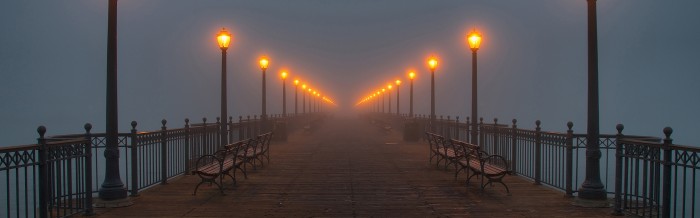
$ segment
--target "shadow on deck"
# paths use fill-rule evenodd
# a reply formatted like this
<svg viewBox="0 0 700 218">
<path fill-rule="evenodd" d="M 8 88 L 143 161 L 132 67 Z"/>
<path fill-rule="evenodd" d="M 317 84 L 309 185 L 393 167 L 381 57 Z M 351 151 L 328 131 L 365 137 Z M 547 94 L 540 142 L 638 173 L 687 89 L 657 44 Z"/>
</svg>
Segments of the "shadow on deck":
<svg viewBox="0 0 700 218">
<path fill-rule="evenodd" d="M 224 183 L 226 195 L 221 195 L 216 186 L 203 185 L 196 196 L 191 195 L 199 180 L 197 176 L 183 176 L 170 181 L 168 185 L 159 186 L 142 192 L 140 196 L 132 198 L 133 206 L 122 208 L 96 208 L 99 217 L 316 217 L 446 217 L 609 217 L 611 208 L 583 208 L 570 205 L 574 199 L 565 197 L 564 193 L 541 186 L 516 176 L 507 176 L 505 180 L 511 190 L 512 196 L 506 195 L 505 189 L 499 185 L 489 187 L 482 193 L 474 182 L 465 187 L 465 173 L 455 181 L 452 170 L 444 170 L 428 164 L 428 146 L 426 142 L 407 143 L 402 141 L 400 133 L 394 132 L 386 134 L 365 121 L 354 118 L 333 118 L 326 121 L 323 127 L 315 132 L 306 134 L 299 132 L 291 134 L 287 143 L 275 142 L 271 144 L 271 163 L 255 171 L 249 169 L 249 179 L 240 179 L 235 187 L 229 177 Z"/>
</svg>

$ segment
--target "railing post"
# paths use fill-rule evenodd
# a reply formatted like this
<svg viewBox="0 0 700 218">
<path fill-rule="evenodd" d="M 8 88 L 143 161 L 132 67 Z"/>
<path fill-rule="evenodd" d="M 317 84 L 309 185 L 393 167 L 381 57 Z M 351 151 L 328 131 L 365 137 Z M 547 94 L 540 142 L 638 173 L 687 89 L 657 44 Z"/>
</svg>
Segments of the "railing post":
<svg viewBox="0 0 700 218">
<path fill-rule="evenodd" d="M 187 175 L 190 171 L 190 158 L 191 160 L 190 153 L 190 146 L 191 148 L 190 141 L 190 129 L 189 120 L 187 117 L 185 120 L 185 134 L 184 139 L 185 137 L 184 150 L 184 154 L 185 158 L 184 163 L 184 174 Z"/>
<path fill-rule="evenodd" d="M 623 143 L 621 142 L 622 136 L 622 130 L 624 129 L 624 125 L 618 123 L 616 126 L 617 131 L 616 140 L 616 152 L 615 157 L 616 155 L 615 170 L 615 187 L 614 208 L 613 215 L 619 216 L 623 215 L 622 200 L 622 179 L 623 174 L 622 170 L 623 156 L 624 158 L 623 151 Z"/>
<path fill-rule="evenodd" d="M 161 184 L 163 185 L 167 184 L 167 153 L 168 155 L 167 148 L 167 129 L 166 125 L 167 121 L 164 119 L 160 122 L 162 123 L 161 140 Z"/>
<path fill-rule="evenodd" d="M 469 142 L 471 142 L 471 131 L 473 131 L 472 129 L 472 125 L 470 123 L 470 117 L 467 117 L 466 120 L 466 140 L 464 141 Z"/>
<path fill-rule="evenodd" d="M 49 202 L 48 195 L 49 191 L 48 182 L 49 177 L 48 174 L 48 158 L 46 140 L 44 136 L 46 132 L 46 128 L 44 126 L 40 126 L 36 129 L 39 134 L 38 143 L 39 167 L 39 217 L 44 218 L 48 217 L 48 200 Z"/>
<path fill-rule="evenodd" d="M 671 213 L 671 173 L 672 155 L 672 151 L 671 146 L 673 141 L 670 137 L 674 130 L 670 127 L 665 127 L 663 130 L 665 136 L 664 141 L 662 148 L 664 150 L 662 164 L 663 162 L 663 182 L 662 193 L 661 218 L 669 218 Z"/>
<path fill-rule="evenodd" d="M 206 117 L 203 117 L 202 120 L 203 121 L 202 134 L 200 135 L 201 139 L 201 144 L 198 146 L 199 148 L 200 153 L 197 155 L 201 155 L 214 153 L 209 151 L 210 146 L 209 141 L 210 136 L 208 130 L 206 121 L 207 121 Z"/>
<path fill-rule="evenodd" d="M 217 149 L 222 146 L 223 140 L 221 138 L 221 134 L 224 134 L 220 131 L 218 131 L 217 134 L 216 147 Z M 218 129 L 222 129 L 222 125 L 223 125 L 222 121 L 220 117 L 216 117 L 216 127 L 217 125 Z"/>
<path fill-rule="evenodd" d="M 534 163 L 535 169 L 535 184 L 539 185 L 541 180 L 541 126 L 540 128 L 541 122 L 542 121 L 538 120 L 536 122 L 535 144 L 535 165 Z"/>
<path fill-rule="evenodd" d="M 484 141 L 484 128 L 483 117 L 480 117 L 479 121 L 480 120 L 478 129 L 473 130 L 475 131 L 479 131 L 477 133 L 479 136 L 478 140 L 475 144 L 482 146 L 485 146 Z M 482 149 L 484 148 L 482 147 L 481 147 Z"/>
<path fill-rule="evenodd" d="M 568 123 L 567 121 L 567 129 L 568 127 L 565 144 L 566 148 L 566 167 L 565 171 L 566 175 L 566 184 L 565 191 L 567 196 L 572 197 L 573 195 L 573 183 L 572 185 L 573 177 L 573 129 L 572 131 L 573 126 L 573 122 L 569 121 Z"/>
<path fill-rule="evenodd" d="M 130 158 L 131 188 L 131 196 L 133 197 L 138 196 L 139 187 L 138 186 L 138 168 L 139 170 L 138 163 L 138 139 L 137 129 L 136 131 L 137 122 L 132 120 L 131 124 L 132 130 L 131 128 L 131 133 L 130 137 L 131 141 L 129 149 L 130 153 L 131 160 Z"/>
<path fill-rule="evenodd" d="M 517 123 L 517 119 L 513 119 L 512 122 L 511 143 L 511 169 L 514 175 L 518 174 L 517 173 L 516 169 L 517 163 L 517 144 L 518 138 Z"/>
<path fill-rule="evenodd" d="M 459 124 L 459 116 L 456 116 L 456 118 L 454 124 L 454 128 L 453 132 L 455 135 L 455 137 L 454 138 L 458 140 L 460 139 Z"/>
<path fill-rule="evenodd" d="M 244 129 L 242 120 L 242 116 L 239 116 L 238 129 L 239 133 L 238 135 L 238 139 L 239 141 L 243 140 L 244 136 Z"/>
<path fill-rule="evenodd" d="M 92 137 L 90 132 L 92 128 L 92 126 L 89 122 L 84 125 L 85 132 L 86 130 L 85 137 L 86 141 L 85 150 L 85 155 L 84 159 L 85 163 L 85 190 L 84 201 L 85 207 L 83 215 L 87 216 L 94 215 L 93 207 L 93 203 L 92 192 L 93 192 L 92 185 L 92 163 L 91 159 L 92 155 Z"/>
<path fill-rule="evenodd" d="M 493 146 L 494 150 L 493 154 L 504 156 L 499 153 L 499 151 L 502 151 L 499 148 L 498 138 L 499 134 L 498 123 L 497 125 L 498 119 L 496 118 L 494 118 L 493 133 Z"/>
<path fill-rule="evenodd" d="M 229 120 L 227 126 L 228 124 L 228 141 L 229 143 L 233 143 L 234 142 L 233 135 L 233 117 L 231 116 L 229 116 Z"/>
<path fill-rule="evenodd" d="M 451 116 L 447 116 L 447 120 L 443 120 L 441 115 L 441 127 L 443 134 L 444 135 L 446 139 L 450 139 L 451 137 L 449 129 L 449 123 L 451 123 Z"/>
<path fill-rule="evenodd" d="M 250 116 L 251 115 L 247 115 L 246 129 L 247 129 L 246 133 L 244 134 L 247 135 L 243 138 L 250 138 L 247 136 L 251 135 L 251 133 L 253 130 L 251 121 Z"/>
</svg>

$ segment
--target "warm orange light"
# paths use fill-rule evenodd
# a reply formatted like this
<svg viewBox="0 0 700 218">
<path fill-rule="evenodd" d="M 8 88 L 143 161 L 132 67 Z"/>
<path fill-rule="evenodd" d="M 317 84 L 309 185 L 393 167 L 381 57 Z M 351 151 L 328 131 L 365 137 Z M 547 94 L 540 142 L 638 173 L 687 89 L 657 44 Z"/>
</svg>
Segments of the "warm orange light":
<svg viewBox="0 0 700 218">
<path fill-rule="evenodd" d="M 299 80 L 298 79 L 294 81 L 295 86 L 299 84 Z"/>
<path fill-rule="evenodd" d="M 380 90 L 383 92 L 387 91 L 383 88 Z"/>
<path fill-rule="evenodd" d="M 306 86 L 307 88 L 306 84 L 303 84 L 302 87 L 303 90 L 306 90 Z"/>
<path fill-rule="evenodd" d="M 267 69 L 269 62 L 267 58 L 266 57 L 262 57 L 259 62 L 261 69 L 263 69 L 263 70 Z"/>
<path fill-rule="evenodd" d="M 224 50 L 228 48 L 231 40 L 232 36 L 229 32 L 224 29 L 226 28 L 222 28 L 222 29 L 217 35 L 217 40 L 220 48 Z"/>
<path fill-rule="evenodd" d="M 475 30 L 468 34 L 467 39 L 469 45 L 472 50 L 474 51 L 478 50 L 482 41 L 482 38 L 480 34 Z"/>
<path fill-rule="evenodd" d="M 282 79 L 286 79 L 286 78 L 288 74 L 286 71 L 283 71 L 280 75 Z"/>
<path fill-rule="evenodd" d="M 386 87 L 390 90 L 392 89 L 392 85 L 390 84 Z"/>
<path fill-rule="evenodd" d="M 395 83 L 398 87 L 401 83 L 401 81 L 400 80 L 396 80 Z"/>
<path fill-rule="evenodd" d="M 429 59 L 428 63 L 430 67 L 430 68 L 433 72 L 436 68 L 438 64 L 438 62 L 436 58 L 433 57 Z"/>
<path fill-rule="evenodd" d="M 409 74 L 409 77 L 412 81 L 415 77 L 415 74 L 412 70 Z"/>
</svg>

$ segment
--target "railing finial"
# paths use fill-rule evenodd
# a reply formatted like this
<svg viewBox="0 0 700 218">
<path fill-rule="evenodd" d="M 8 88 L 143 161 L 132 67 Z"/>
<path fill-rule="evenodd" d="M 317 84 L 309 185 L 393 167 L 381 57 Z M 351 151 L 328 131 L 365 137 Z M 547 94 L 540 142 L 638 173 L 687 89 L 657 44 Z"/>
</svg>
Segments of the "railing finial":
<svg viewBox="0 0 700 218">
<path fill-rule="evenodd" d="M 618 134 L 622 134 L 622 132 L 624 129 L 624 125 L 622 124 L 618 124 L 616 125 L 616 129 L 618 133 Z"/>
<path fill-rule="evenodd" d="M 165 127 L 167 122 L 167 120 L 166 119 L 162 119 L 161 122 L 163 127 Z"/>
<path fill-rule="evenodd" d="M 498 120 L 498 118 L 494 118 L 493 121 L 494 119 L 494 124 L 497 124 Z"/>
<path fill-rule="evenodd" d="M 670 137 L 673 132 L 673 129 L 670 127 L 665 127 L 663 130 L 663 132 L 666 137 L 664 140 L 671 140 L 671 138 Z"/>
<path fill-rule="evenodd" d="M 44 136 L 46 132 L 46 127 L 42 125 L 37 128 L 37 132 L 39 133 L 40 137 L 40 138 L 44 138 Z"/>
<path fill-rule="evenodd" d="M 185 118 L 185 124 L 188 125 L 189 125 L 190 120 L 187 118 Z"/>
<path fill-rule="evenodd" d="M 90 133 L 91 129 L 92 129 L 92 125 L 90 123 L 86 123 L 84 126 L 84 128 L 86 131 L 86 133 Z"/>
<path fill-rule="evenodd" d="M 540 128 L 541 122 L 540 120 L 536 120 L 536 122 L 535 123 L 537 128 Z"/>
<path fill-rule="evenodd" d="M 202 119 L 204 124 L 205 123 L 206 124 L 207 119 L 208 118 L 204 117 Z"/>
<path fill-rule="evenodd" d="M 512 119 L 512 123 L 514 127 L 517 123 L 517 119 Z"/>
<path fill-rule="evenodd" d="M 572 121 L 568 121 L 567 124 L 568 130 L 572 130 L 573 126 L 574 125 Z"/>
</svg>

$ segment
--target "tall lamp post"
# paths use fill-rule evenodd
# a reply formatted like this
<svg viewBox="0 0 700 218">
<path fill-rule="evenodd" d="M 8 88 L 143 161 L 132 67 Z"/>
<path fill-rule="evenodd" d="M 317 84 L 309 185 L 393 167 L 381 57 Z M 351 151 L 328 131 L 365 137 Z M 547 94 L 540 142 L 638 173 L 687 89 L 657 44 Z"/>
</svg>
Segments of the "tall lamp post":
<svg viewBox="0 0 700 218">
<path fill-rule="evenodd" d="M 267 124 L 266 99 L 266 70 L 268 66 L 269 62 L 267 58 L 263 57 L 264 58 L 261 58 L 259 62 L 262 72 L 262 114 L 261 112 L 262 127 L 263 131 L 267 131 Z"/>
<path fill-rule="evenodd" d="M 106 146 L 104 154 L 106 160 L 105 165 L 105 176 L 98 193 L 99 198 L 106 201 L 124 199 L 127 197 L 127 192 L 120 177 L 119 170 L 118 130 L 118 126 L 117 69 L 117 0 L 109 0 L 108 11 L 108 25 L 107 48 L 107 74 L 106 97 Z"/>
<path fill-rule="evenodd" d="M 415 76 L 415 72 L 411 71 L 409 74 L 410 83 L 410 87 L 409 112 L 409 117 L 411 117 L 411 119 L 414 115 L 413 114 L 413 87 Z"/>
<path fill-rule="evenodd" d="M 295 116 L 298 115 L 298 87 L 299 81 L 297 78 L 294 82 L 295 88 L 295 111 L 294 109 Z"/>
<path fill-rule="evenodd" d="M 388 108 L 387 113 L 390 114 L 391 114 L 392 109 L 391 92 L 391 91 L 393 87 L 390 83 L 388 86 L 387 84 L 387 88 L 388 92 L 387 90 L 388 100 Z"/>
<path fill-rule="evenodd" d="M 396 86 L 397 97 L 396 102 L 396 114 L 399 115 L 400 115 L 400 94 L 399 96 L 400 90 L 400 86 L 401 82 L 400 80 L 396 80 L 395 82 Z"/>
<path fill-rule="evenodd" d="M 382 103 L 382 113 L 386 113 L 385 110 L 385 101 L 386 93 L 386 89 L 382 88 L 381 90 L 382 100 L 381 105 Z"/>
<path fill-rule="evenodd" d="M 227 79 L 226 60 L 227 52 L 226 52 L 231 40 L 231 34 L 224 29 L 222 29 L 217 36 L 217 40 L 220 48 L 222 52 L 222 59 L 221 82 L 221 120 L 222 120 L 220 128 L 221 133 L 220 136 L 221 137 L 220 141 L 222 145 L 228 144 L 227 139 L 228 139 L 227 134 L 227 125 L 225 125 L 227 117 L 227 83 Z"/>
<path fill-rule="evenodd" d="M 286 71 L 283 71 L 280 75 L 282 79 L 282 101 L 283 109 L 282 116 L 285 117 L 287 116 L 286 109 L 286 79 L 287 75 L 288 75 Z"/>
<path fill-rule="evenodd" d="M 438 63 L 436 57 L 435 59 L 434 57 L 429 59 L 428 63 L 431 71 L 431 116 L 430 114 L 431 131 L 434 132 L 435 130 L 435 121 L 436 117 L 435 112 L 435 86 L 434 73 Z"/>
<path fill-rule="evenodd" d="M 478 129 L 477 125 L 477 108 L 478 110 L 477 101 L 478 96 L 477 93 L 477 83 L 478 85 L 477 78 L 477 52 L 480 46 L 482 39 L 480 34 L 474 30 L 467 36 L 467 40 L 471 50 L 472 50 L 472 113 L 471 118 L 472 122 L 471 141 L 472 144 L 478 144 L 478 140 L 477 133 Z"/>
<path fill-rule="evenodd" d="M 594 200 L 602 200 L 606 199 L 606 191 L 600 179 L 600 161 L 601 153 L 599 145 L 599 110 L 598 75 L 598 50 L 596 0 L 587 0 L 588 6 L 588 107 L 586 155 L 586 170 L 585 179 L 579 190 L 579 196 L 581 199 Z"/>
<path fill-rule="evenodd" d="M 302 87 L 302 100 L 303 114 L 306 114 L 306 103 L 305 99 L 306 93 L 306 88 L 307 88 L 306 84 L 303 84 Z"/>
</svg>

